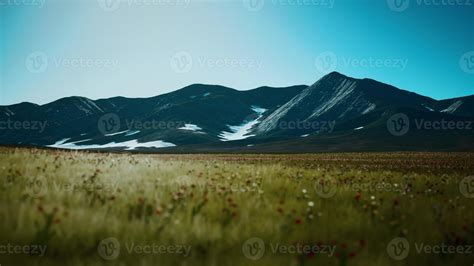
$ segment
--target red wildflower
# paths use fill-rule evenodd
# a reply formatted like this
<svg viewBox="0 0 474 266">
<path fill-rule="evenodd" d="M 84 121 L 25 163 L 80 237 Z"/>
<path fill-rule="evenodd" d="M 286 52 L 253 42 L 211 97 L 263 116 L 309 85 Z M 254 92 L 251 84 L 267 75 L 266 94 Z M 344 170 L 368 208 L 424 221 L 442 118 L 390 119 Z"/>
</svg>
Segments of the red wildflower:
<svg viewBox="0 0 474 266">
<path fill-rule="evenodd" d="M 361 197 L 361 194 L 357 193 L 359 194 L 356 194 L 355 199 L 357 201 L 359 201 Z"/>
</svg>

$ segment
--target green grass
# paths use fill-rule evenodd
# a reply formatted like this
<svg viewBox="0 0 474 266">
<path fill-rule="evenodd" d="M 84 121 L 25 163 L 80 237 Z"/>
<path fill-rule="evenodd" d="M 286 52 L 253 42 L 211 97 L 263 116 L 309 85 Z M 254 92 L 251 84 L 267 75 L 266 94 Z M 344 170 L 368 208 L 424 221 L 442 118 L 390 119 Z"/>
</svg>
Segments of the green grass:
<svg viewBox="0 0 474 266">
<path fill-rule="evenodd" d="M 0 253 L 0 265 L 65 265 L 258 265 L 473 265 L 474 254 L 436 254 L 418 253 L 415 245 L 449 245 L 455 247 L 474 245 L 474 199 L 466 197 L 460 192 L 459 182 L 472 172 L 473 154 L 381 154 L 257 155 L 150 155 L 110 154 L 2 148 L 0 154 L 0 245 L 43 245 L 47 248 L 44 256 Z M 334 247 L 334 254 L 289 254 L 273 251 L 276 245 L 296 245 L 300 243 L 312 247 Z M 174 253 L 142 254 L 126 250 L 133 244 L 140 247 L 149 245 L 190 248 L 189 257 Z M 410 243 L 410 253 L 404 260 L 395 260 L 387 253 L 387 244 L 396 237 L 405 237 Z M 99 255 L 98 247 L 103 248 L 101 241 L 113 237 L 120 243 L 120 253 L 116 259 L 107 260 Z M 265 244 L 265 251 L 261 259 L 253 260 L 246 256 L 251 238 L 260 238 Z M 319 189 L 322 181 L 336 194 L 327 198 Z"/>
</svg>

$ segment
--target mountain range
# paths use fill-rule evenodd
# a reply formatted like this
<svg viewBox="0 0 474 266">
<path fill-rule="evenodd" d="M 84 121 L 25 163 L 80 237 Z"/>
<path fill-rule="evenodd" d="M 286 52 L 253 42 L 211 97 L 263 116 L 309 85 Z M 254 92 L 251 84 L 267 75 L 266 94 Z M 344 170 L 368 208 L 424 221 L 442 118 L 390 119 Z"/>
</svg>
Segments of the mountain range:
<svg viewBox="0 0 474 266">
<path fill-rule="evenodd" d="M 173 92 L 149 98 L 134 98 L 116 97 L 105 99 L 93 100 L 83 97 L 67 97 L 47 104 L 41 105 L 26 102 L 7 106 L 0 106 L 0 145 L 31 146 L 55 148 L 150 152 L 250 152 L 316 152 L 341 151 L 474 151 L 474 95 L 446 100 L 437 100 L 370 79 L 355 79 L 333 71 L 310 86 L 301 85 L 281 88 L 263 87 L 245 91 L 214 85 L 194 84 Z"/>
</svg>

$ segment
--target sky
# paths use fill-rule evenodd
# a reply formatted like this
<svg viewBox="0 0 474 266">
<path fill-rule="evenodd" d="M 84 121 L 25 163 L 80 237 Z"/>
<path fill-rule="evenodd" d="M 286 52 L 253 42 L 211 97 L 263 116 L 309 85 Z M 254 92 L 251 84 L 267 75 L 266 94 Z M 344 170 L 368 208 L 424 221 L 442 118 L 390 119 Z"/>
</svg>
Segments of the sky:
<svg viewBox="0 0 474 266">
<path fill-rule="evenodd" d="M 83 96 L 93 99 L 117 96 L 136 97 L 149 97 L 173 91 L 194 83 L 217 84 L 241 90 L 247 90 L 263 86 L 280 87 L 303 84 L 311 85 L 324 75 L 334 70 L 356 78 L 372 78 L 411 91 L 437 99 L 444 99 L 474 94 L 474 1 L 470 0 L 344 0 L 150 0 L 0 0 L 0 106 L 27 101 L 42 104 L 67 96 Z"/>
</svg>

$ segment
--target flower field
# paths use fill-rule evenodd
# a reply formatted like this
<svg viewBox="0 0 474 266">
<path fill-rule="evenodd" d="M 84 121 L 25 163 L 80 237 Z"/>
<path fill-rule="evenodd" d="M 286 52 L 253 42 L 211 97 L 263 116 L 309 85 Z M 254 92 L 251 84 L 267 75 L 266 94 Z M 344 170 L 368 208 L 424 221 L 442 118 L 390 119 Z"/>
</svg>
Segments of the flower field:
<svg viewBox="0 0 474 266">
<path fill-rule="evenodd" d="M 170 155 L 97 153 L 30 149 L 0 148 L 0 262 L 1 266 L 16 265 L 380 265 L 473 265 L 474 259 L 474 153 L 398 153 L 263 155 Z"/>
</svg>

